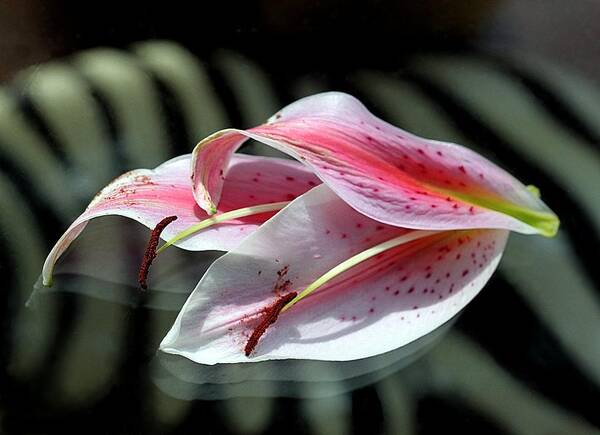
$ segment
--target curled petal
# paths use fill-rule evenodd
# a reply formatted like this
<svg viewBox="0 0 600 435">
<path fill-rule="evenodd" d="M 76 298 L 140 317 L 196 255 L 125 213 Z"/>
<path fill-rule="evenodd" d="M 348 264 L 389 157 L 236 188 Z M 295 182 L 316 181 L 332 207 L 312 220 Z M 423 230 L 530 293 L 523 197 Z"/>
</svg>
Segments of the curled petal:
<svg viewBox="0 0 600 435">
<path fill-rule="evenodd" d="M 290 105 L 272 117 L 268 123 L 245 131 L 230 129 L 216 133 L 199 143 L 193 153 L 194 194 L 199 205 L 210 213 L 215 212 L 221 197 L 223 185 L 219 175 L 235 151 L 248 137 L 273 147 L 305 163 L 335 192 L 356 210 L 380 222 L 400 227 L 437 230 L 480 228 L 508 229 L 524 233 L 538 233 L 549 236 L 554 235 L 558 227 L 558 219 L 533 192 L 505 171 L 478 154 L 460 145 L 424 139 L 397 128 L 375 117 L 356 99 L 346 94 L 331 92 L 305 98 Z"/>
<path fill-rule="evenodd" d="M 99 192 L 86 209 L 71 225 L 54 246 L 46 259 L 42 273 L 44 285 L 51 285 L 52 270 L 57 260 L 79 234 L 83 231 L 89 220 L 100 216 L 117 215 L 128 217 L 152 228 L 166 216 L 174 215 L 179 218 L 166 228 L 161 236 L 165 240 L 209 217 L 195 202 L 190 185 L 190 169 L 191 155 L 184 155 L 168 161 L 153 170 L 139 169 L 123 174 Z M 220 179 L 226 183 L 218 213 L 265 203 L 288 201 L 305 192 L 320 182 L 308 169 L 293 161 L 283 159 L 251 156 L 239 154 L 229 162 L 227 177 L 221 173 Z M 248 234 L 273 215 L 271 212 L 230 220 L 201 231 L 175 243 L 179 247 L 189 250 L 228 250 L 233 248 Z"/>
<path fill-rule="evenodd" d="M 371 258 L 342 273 L 280 315 L 278 320 L 267 331 L 249 359 L 244 354 L 245 345 L 262 318 L 263 313 L 283 294 L 301 291 L 343 261 L 387 240 L 420 232 L 382 224 L 355 211 L 325 186 L 319 186 L 294 201 L 234 249 L 213 263 L 184 306 L 171 330 L 160 345 L 163 351 L 182 355 L 201 364 L 228 363 L 277 359 L 352 360 L 381 354 L 403 346 L 429 333 L 452 318 L 479 292 L 497 266 L 503 251 L 508 230 L 439 231 L 400 245 Z"/>
</svg>

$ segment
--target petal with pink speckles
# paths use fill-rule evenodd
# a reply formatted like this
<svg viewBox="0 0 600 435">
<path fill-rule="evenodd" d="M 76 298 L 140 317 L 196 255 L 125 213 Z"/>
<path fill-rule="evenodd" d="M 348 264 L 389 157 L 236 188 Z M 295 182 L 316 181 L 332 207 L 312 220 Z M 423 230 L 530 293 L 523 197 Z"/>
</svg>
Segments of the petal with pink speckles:
<svg viewBox="0 0 600 435">
<path fill-rule="evenodd" d="M 498 265 L 508 234 L 507 230 L 487 229 L 439 231 L 409 230 L 379 223 L 357 212 L 325 186 L 319 186 L 295 200 L 234 249 L 213 263 L 186 302 L 174 325 L 161 344 L 162 351 L 181 355 L 201 364 L 230 363 L 279 359 L 352 360 L 381 354 L 403 346 L 429 333 L 456 315 L 482 288 Z M 325 273 L 352 256 L 385 241 L 401 236 L 428 235 L 383 252 L 345 271 L 280 315 L 278 320 L 268 328 L 249 358 L 245 356 L 245 346 L 254 329 L 261 321 L 267 308 L 282 295 L 301 291 Z"/>
<path fill-rule="evenodd" d="M 199 205 L 209 212 L 214 212 L 221 198 L 223 183 L 219 175 L 237 148 L 249 137 L 288 154 L 306 164 L 335 192 L 356 210 L 380 222 L 396 226 L 417 229 L 440 229 L 496 228 L 553 236 L 558 229 L 558 219 L 533 192 L 505 171 L 480 155 L 460 145 L 424 139 L 393 126 L 375 117 L 355 98 L 343 93 L 329 92 L 302 99 L 281 110 L 265 124 L 245 131 L 230 129 L 216 133 L 199 143 L 193 153 L 194 194 Z"/>
<path fill-rule="evenodd" d="M 179 218 L 167 227 L 160 236 L 166 240 L 194 224 L 209 217 L 196 203 L 192 194 L 190 178 L 191 155 L 184 155 L 165 162 L 154 170 L 140 169 L 128 172 L 117 178 L 99 192 L 86 209 L 71 225 L 57 242 L 46 259 L 42 273 L 44 285 L 51 285 L 52 268 L 60 256 L 83 230 L 90 219 L 110 215 L 119 215 L 133 219 L 152 229 L 165 216 L 175 215 Z M 218 213 L 255 205 L 292 200 L 321 182 L 304 166 L 291 160 L 238 154 L 229 162 L 227 175 L 221 175 L 225 185 Z M 226 251 L 236 246 L 246 236 L 274 214 L 270 212 L 227 221 L 203 230 L 175 243 L 180 248 L 196 251 L 207 250 L 219 250 Z"/>
</svg>

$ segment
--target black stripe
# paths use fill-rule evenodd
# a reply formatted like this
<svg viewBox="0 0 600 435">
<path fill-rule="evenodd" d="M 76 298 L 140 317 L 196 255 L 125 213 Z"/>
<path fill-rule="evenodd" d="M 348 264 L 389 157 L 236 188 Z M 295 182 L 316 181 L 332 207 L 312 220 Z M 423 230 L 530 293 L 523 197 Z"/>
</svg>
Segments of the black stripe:
<svg viewBox="0 0 600 435">
<path fill-rule="evenodd" d="M 71 167 L 71 162 L 65 149 L 58 141 L 56 137 L 49 127 L 40 111 L 27 93 L 19 93 L 14 91 L 10 94 L 16 98 L 18 103 L 18 109 L 24 117 L 29 127 L 30 127 L 44 140 L 49 147 L 49 149 L 54 156 L 67 167 Z"/>
<path fill-rule="evenodd" d="M 378 434 L 383 433 L 383 423 L 384 417 L 379 395 L 373 386 L 368 386 L 350 392 L 352 399 L 352 421 L 351 428 L 353 434 Z"/>
<path fill-rule="evenodd" d="M 175 156 L 190 153 L 195 144 L 192 139 L 177 97 L 168 85 L 168 84 L 150 70 L 143 69 L 149 76 L 157 92 L 157 94 L 164 118 L 164 122 L 170 139 L 170 155 Z"/>
<path fill-rule="evenodd" d="M 494 435 L 506 434 L 511 433 L 489 417 L 482 414 L 476 410 L 459 398 L 432 395 L 428 395 L 419 399 L 417 403 L 417 433 L 421 435 L 458 434 L 477 434 Z"/>
<path fill-rule="evenodd" d="M 127 156 L 125 149 L 124 142 L 119 131 L 114 111 L 107 99 L 84 75 L 80 74 L 80 78 L 85 82 L 90 91 L 90 95 L 97 106 L 100 116 L 100 121 L 103 125 L 111 142 L 110 147 L 114 168 L 114 173 L 121 173 L 129 170 L 133 167 Z"/>
<path fill-rule="evenodd" d="M 53 208 L 52 200 L 41 192 L 35 189 L 35 183 L 30 180 L 17 166 L 17 165 L 6 156 L 0 153 L 0 171 L 10 179 L 15 189 L 19 191 L 27 203 L 30 208 L 36 224 L 40 231 L 44 234 L 47 247 L 51 247 L 59 236 L 64 224 Z M 1 145 L 0 150 L 6 148 Z M 16 225 L 20 224 L 15 222 Z"/>
<path fill-rule="evenodd" d="M 8 375 L 8 369 L 11 361 L 13 337 L 13 320 L 14 314 L 18 300 L 17 296 L 18 292 L 16 288 L 18 280 L 17 275 L 18 271 L 17 267 L 17 263 L 13 261 L 14 255 L 11 251 L 10 247 L 2 231 L 0 231 L 0 273 L 3 278 L 2 281 L 4 290 L 0 292 L 0 350 L 0 387 L 0 398 L 6 398 L 10 396 L 13 381 Z"/>
<path fill-rule="evenodd" d="M 239 104 L 235 96 L 227 82 L 220 71 L 214 66 L 214 62 L 211 61 L 204 64 L 206 73 L 219 100 L 222 104 L 224 108 L 231 127 L 240 128 L 244 127 Z"/>
<path fill-rule="evenodd" d="M 112 391 L 113 397 L 122 406 L 114 408 L 110 415 L 123 414 L 123 410 L 126 410 L 126 420 L 129 426 L 125 428 L 127 433 L 146 433 L 149 428 L 143 429 L 147 394 L 146 390 L 153 386 L 148 385 L 150 377 L 149 364 L 157 349 L 149 349 L 150 340 L 149 335 L 151 330 L 150 325 L 150 310 L 144 307 L 144 299 L 150 297 L 146 292 L 139 292 L 139 306 L 128 309 L 125 339 L 122 348 L 127 350 L 121 353 L 121 360 L 117 368 L 116 388 Z"/>
<path fill-rule="evenodd" d="M 591 379 L 587 378 L 571 360 L 568 353 L 558 341 L 539 320 L 527 304 L 513 289 L 502 273 L 497 273 L 490 281 L 486 287 L 464 312 L 455 325 L 478 342 L 501 364 L 508 369 L 511 375 L 520 379 L 523 383 L 540 392 L 559 405 L 581 415 L 591 423 L 600 426 L 600 415 L 596 406 L 600 401 L 600 391 Z"/>
<path fill-rule="evenodd" d="M 266 76 L 269 77 L 271 88 L 274 92 L 280 109 L 281 108 L 294 102 L 297 98 L 290 90 L 290 85 L 298 78 L 294 75 L 290 74 L 290 70 L 283 69 L 278 65 L 269 65 L 270 69 L 263 65 L 259 65 L 263 70 Z"/>
<path fill-rule="evenodd" d="M 174 429 L 172 433 L 177 434 L 190 434 L 194 433 L 213 434 L 231 434 L 232 432 L 224 422 L 218 408 L 221 402 L 215 401 L 210 401 L 194 400 L 186 416 L 181 420 L 179 425 Z M 284 433 L 288 433 L 290 427 L 287 426 Z M 289 421 L 294 421 L 292 419 L 286 422 L 289 426 Z M 278 414 L 274 414 L 275 419 Z"/>
<path fill-rule="evenodd" d="M 302 415 L 298 405 L 300 401 L 296 399 L 284 398 L 276 398 L 273 403 L 274 407 L 273 414 L 268 426 L 268 429 L 263 432 L 265 435 L 294 434 L 307 434 L 311 433 L 310 427 L 307 424 L 307 419 Z M 289 423 L 293 421 L 293 425 Z"/>
</svg>

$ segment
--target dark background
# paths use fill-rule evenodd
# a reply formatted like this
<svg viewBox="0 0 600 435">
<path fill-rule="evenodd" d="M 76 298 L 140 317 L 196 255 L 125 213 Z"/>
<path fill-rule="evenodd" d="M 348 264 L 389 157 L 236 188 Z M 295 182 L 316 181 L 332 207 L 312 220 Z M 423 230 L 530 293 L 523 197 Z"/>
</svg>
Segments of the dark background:
<svg viewBox="0 0 600 435">
<path fill-rule="evenodd" d="M 570 1 L 552 0 L 440 0 L 406 1 L 382 0 L 360 1 L 272 0 L 169 2 L 125 2 L 121 1 L 81 2 L 62 0 L 2 0 L 0 4 L 0 80 L 9 79 L 21 68 L 90 47 L 103 46 L 125 47 L 131 42 L 155 38 L 175 39 L 198 54 L 206 54 L 218 48 L 231 48 L 248 55 L 273 69 L 279 66 L 282 72 L 342 69 L 355 65 L 381 67 L 397 66 L 403 56 L 419 50 L 494 45 L 528 50 L 571 65 L 593 78 L 598 78 L 600 71 L 600 3 L 593 0 Z"/>
</svg>

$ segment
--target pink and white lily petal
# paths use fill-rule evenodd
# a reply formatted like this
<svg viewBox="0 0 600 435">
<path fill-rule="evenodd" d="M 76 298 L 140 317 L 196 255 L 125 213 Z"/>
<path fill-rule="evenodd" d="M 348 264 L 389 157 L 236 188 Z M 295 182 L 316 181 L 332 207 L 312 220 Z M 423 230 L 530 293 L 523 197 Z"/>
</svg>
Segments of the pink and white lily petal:
<svg viewBox="0 0 600 435">
<path fill-rule="evenodd" d="M 143 169 L 134 170 L 121 175 L 99 192 L 86 209 L 71 225 L 57 242 L 46 259 L 42 273 L 44 285 L 51 285 L 52 270 L 59 257 L 83 230 L 90 219 L 110 215 L 119 215 L 134 219 L 151 229 L 166 216 L 175 215 L 179 218 L 166 228 L 160 236 L 165 240 L 209 217 L 196 203 L 192 194 L 190 179 L 191 154 L 187 154 L 165 162 L 153 170 Z M 219 213 L 260 204 L 290 201 L 321 182 L 305 166 L 291 160 L 238 154 L 229 162 L 227 174 L 220 179 L 225 182 L 222 200 L 218 209 Z M 178 247 L 192 251 L 211 250 L 227 251 L 237 246 L 244 237 L 255 230 L 275 213 L 269 212 L 227 221 L 205 229 L 175 243 Z"/>
<path fill-rule="evenodd" d="M 429 333 L 456 315 L 482 288 L 498 265 L 508 234 L 508 230 L 486 229 L 435 232 L 404 229 L 379 223 L 355 211 L 326 186 L 318 186 L 294 201 L 242 242 L 239 246 L 214 262 L 188 299 L 171 329 L 161 344 L 162 351 L 181 355 L 201 364 L 232 363 L 277 359 L 354 360 L 384 353 L 405 345 Z M 375 245 L 402 235 L 415 239 L 371 258 L 344 272 L 282 313 L 261 339 L 250 358 L 245 356 L 244 349 L 249 337 L 260 322 L 265 309 L 282 295 L 294 291 L 299 292 L 341 262 Z"/>
<path fill-rule="evenodd" d="M 223 184 L 220 174 L 235 151 L 249 137 L 286 153 L 309 166 L 329 187 L 356 210 L 380 222 L 405 228 L 443 230 L 477 228 L 505 228 L 524 233 L 539 233 L 551 237 L 558 229 L 558 219 L 539 198 L 525 186 L 501 168 L 478 154 L 460 145 L 421 138 L 391 125 L 375 117 L 355 97 L 337 92 L 329 92 L 304 98 L 288 106 L 276 114 L 265 124 L 245 131 L 232 129 L 217 132 L 199 143 L 193 151 L 193 170 L 194 194 L 199 205 L 210 213 L 214 212 L 221 199 Z"/>
</svg>

